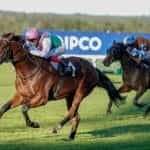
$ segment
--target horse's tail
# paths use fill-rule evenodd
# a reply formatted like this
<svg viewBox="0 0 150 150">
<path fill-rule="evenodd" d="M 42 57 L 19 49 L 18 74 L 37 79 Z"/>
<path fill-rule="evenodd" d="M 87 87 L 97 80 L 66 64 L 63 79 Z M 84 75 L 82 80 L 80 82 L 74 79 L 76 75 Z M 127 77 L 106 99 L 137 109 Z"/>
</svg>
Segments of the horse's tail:
<svg viewBox="0 0 150 150">
<path fill-rule="evenodd" d="M 106 89 L 107 92 L 110 98 L 111 101 L 112 99 L 112 103 L 113 101 L 116 105 L 121 102 L 124 102 L 125 98 L 126 97 L 121 96 L 117 89 L 116 88 L 113 84 L 111 80 L 103 73 L 97 68 L 96 69 L 96 70 L 98 74 L 99 81 L 97 85 L 98 87 L 102 87 L 102 88 Z"/>
</svg>

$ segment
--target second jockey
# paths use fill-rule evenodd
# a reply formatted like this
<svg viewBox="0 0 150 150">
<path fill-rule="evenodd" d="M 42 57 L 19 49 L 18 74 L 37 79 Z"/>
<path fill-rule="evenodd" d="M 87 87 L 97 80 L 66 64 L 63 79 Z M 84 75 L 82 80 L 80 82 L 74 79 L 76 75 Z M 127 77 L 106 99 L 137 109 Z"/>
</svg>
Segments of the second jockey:
<svg viewBox="0 0 150 150">
<path fill-rule="evenodd" d="M 129 36 L 131 35 L 127 36 L 123 39 L 123 43 L 126 47 L 127 46 L 128 51 L 132 51 L 132 50 L 134 47 L 136 40 L 136 39 L 133 35 Z"/>
<path fill-rule="evenodd" d="M 140 65 L 142 66 L 148 71 L 150 71 L 150 51 L 147 51 L 147 46 L 143 44 L 144 45 L 141 45 L 139 49 L 135 48 L 134 48 L 131 50 L 130 51 L 127 47 L 127 51 L 131 54 L 129 55 L 133 56 L 138 64 L 142 64 Z"/>
<path fill-rule="evenodd" d="M 63 43 L 57 35 L 49 33 L 50 32 L 44 32 L 41 36 L 39 30 L 35 28 L 30 28 L 26 30 L 25 35 L 25 41 L 24 47 L 32 54 L 36 56 L 42 57 L 48 60 L 57 71 L 59 66 L 61 69 L 58 70 L 62 70 L 58 73 L 62 76 L 64 76 L 70 74 L 74 77 L 75 75 L 75 69 L 71 62 L 70 64 L 69 62 L 70 65 L 69 65 L 59 57 L 65 52 L 65 48 Z"/>
</svg>

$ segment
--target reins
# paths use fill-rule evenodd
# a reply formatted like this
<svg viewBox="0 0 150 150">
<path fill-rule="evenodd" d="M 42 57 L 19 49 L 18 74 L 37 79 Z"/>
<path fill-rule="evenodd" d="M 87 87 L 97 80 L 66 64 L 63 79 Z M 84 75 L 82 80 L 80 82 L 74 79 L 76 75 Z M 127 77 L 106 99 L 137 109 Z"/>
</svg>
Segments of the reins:
<svg viewBox="0 0 150 150">
<path fill-rule="evenodd" d="M 30 74 L 26 76 L 19 74 L 15 75 L 18 77 L 24 80 L 30 79 L 31 78 L 36 74 L 41 71 L 41 63 L 36 63 L 36 61 L 34 61 L 28 52 L 24 49 L 22 48 L 24 47 L 19 48 L 17 53 L 16 55 L 21 51 L 25 51 L 24 52 L 23 56 L 19 58 L 16 56 L 16 57 L 14 56 L 13 55 L 11 44 L 10 44 L 7 51 L 7 57 L 10 58 L 11 62 L 15 65 L 22 62 L 27 60 L 27 59 L 32 63 L 36 66 L 35 67 Z"/>
</svg>

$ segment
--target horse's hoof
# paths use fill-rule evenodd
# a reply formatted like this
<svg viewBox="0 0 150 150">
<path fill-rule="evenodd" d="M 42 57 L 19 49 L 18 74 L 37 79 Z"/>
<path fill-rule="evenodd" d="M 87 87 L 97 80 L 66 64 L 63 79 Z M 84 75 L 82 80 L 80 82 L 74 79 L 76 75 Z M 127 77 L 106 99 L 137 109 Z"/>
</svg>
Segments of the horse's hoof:
<svg viewBox="0 0 150 150">
<path fill-rule="evenodd" d="M 29 126 L 33 128 L 40 128 L 40 127 L 39 123 L 35 122 L 31 122 L 26 126 Z"/>
<path fill-rule="evenodd" d="M 66 142 L 70 142 L 74 140 L 74 138 L 69 138 L 71 137 L 67 138 L 61 139 Z"/>
<path fill-rule="evenodd" d="M 70 135 L 68 141 L 73 141 L 75 138 L 75 133 L 74 133 Z"/>
<path fill-rule="evenodd" d="M 107 116 L 112 114 L 112 111 L 107 111 L 106 114 Z"/>
<path fill-rule="evenodd" d="M 142 108 L 146 106 L 148 104 L 140 103 L 135 103 L 135 104 L 138 108 Z"/>
<path fill-rule="evenodd" d="M 63 127 L 61 125 L 58 125 L 54 126 L 50 132 L 52 134 L 57 134 L 58 133 L 58 129 L 59 130 Z"/>
<path fill-rule="evenodd" d="M 143 117 L 146 118 L 147 118 L 148 114 L 149 113 L 144 113 Z"/>
<path fill-rule="evenodd" d="M 146 110 L 143 116 L 145 118 L 149 115 L 149 111 Z"/>
<path fill-rule="evenodd" d="M 57 129 L 54 127 L 50 132 L 50 134 L 57 134 Z"/>
<path fill-rule="evenodd" d="M 126 100 L 127 96 L 124 96 L 122 100 L 121 99 L 120 104 L 125 104 L 126 102 Z"/>
</svg>

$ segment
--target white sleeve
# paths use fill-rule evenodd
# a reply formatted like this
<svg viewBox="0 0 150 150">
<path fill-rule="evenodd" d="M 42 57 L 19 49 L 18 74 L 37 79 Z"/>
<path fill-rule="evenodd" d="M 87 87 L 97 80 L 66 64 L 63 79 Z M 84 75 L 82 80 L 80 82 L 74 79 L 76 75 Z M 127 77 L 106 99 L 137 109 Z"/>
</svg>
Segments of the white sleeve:
<svg viewBox="0 0 150 150">
<path fill-rule="evenodd" d="M 63 55 L 65 52 L 65 47 L 63 46 L 58 47 L 55 51 L 55 54 L 58 56 Z"/>
<path fill-rule="evenodd" d="M 45 51 L 45 53 L 49 53 L 48 52 L 51 48 L 51 40 L 48 38 L 44 38 L 42 44 L 42 51 Z"/>
<path fill-rule="evenodd" d="M 51 42 L 50 39 L 46 38 L 44 40 L 43 38 L 42 46 L 42 50 L 37 49 L 35 50 L 30 50 L 30 53 L 34 55 L 42 57 L 46 57 L 46 56 L 49 51 L 51 46 Z"/>
</svg>

